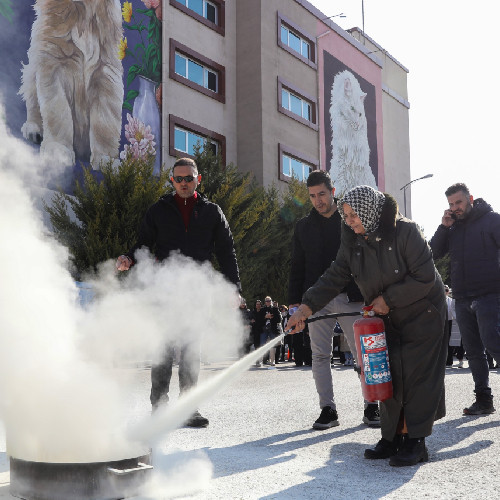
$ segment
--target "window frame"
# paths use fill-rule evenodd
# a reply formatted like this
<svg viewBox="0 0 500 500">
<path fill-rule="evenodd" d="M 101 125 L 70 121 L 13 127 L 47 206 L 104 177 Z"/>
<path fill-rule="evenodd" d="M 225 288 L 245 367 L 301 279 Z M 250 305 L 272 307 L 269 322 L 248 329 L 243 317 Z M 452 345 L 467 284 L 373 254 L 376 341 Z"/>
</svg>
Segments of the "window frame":
<svg viewBox="0 0 500 500">
<path fill-rule="evenodd" d="M 277 14 L 277 45 L 312 68 L 317 70 L 317 48 L 316 39 L 314 35 L 308 33 L 288 18 L 278 11 Z M 311 53 L 309 59 L 293 49 L 288 45 L 282 42 L 281 37 L 281 26 L 283 25 L 290 31 L 291 31 L 309 44 Z"/>
<path fill-rule="evenodd" d="M 175 127 L 181 128 L 203 137 L 208 137 L 219 144 L 222 159 L 224 166 L 226 163 L 226 137 L 213 131 L 177 116 L 169 114 L 169 155 L 176 158 L 185 157 L 195 159 L 194 156 L 179 150 L 175 149 Z"/>
<path fill-rule="evenodd" d="M 288 156 L 312 167 L 312 171 L 319 169 L 319 161 L 314 158 L 302 153 L 295 149 L 285 145 L 282 143 L 278 143 L 279 167 L 279 179 L 283 181 L 288 182 L 293 178 L 283 173 L 283 155 Z M 306 182 L 305 180 L 299 182 Z"/>
<path fill-rule="evenodd" d="M 318 106 L 318 102 L 316 98 L 305 93 L 305 92 L 278 76 L 277 78 L 278 102 L 278 111 L 283 114 L 317 131 L 319 130 L 318 121 L 318 114 L 317 110 Z M 282 98 L 282 89 L 286 90 L 302 100 L 310 104 L 311 108 L 311 120 L 308 120 L 297 114 L 283 107 Z"/>
<path fill-rule="evenodd" d="M 170 37 L 169 58 L 169 77 L 173 80 L 216 100 L 225 104 L 225 67 L 208 58 L 175 40 Z M 176 73 L 175 68 L 175 60 L 176 52 L 195 62 L 217 74 L 217 93 L 185 77 Z"/>
<path fill-rule="evenodd" d="M 200 15 L 193 10 L 183 5 L 176 0 L 170 0 L 170 5 L 176 8 L 204 25 L 220 34 L 221 36 L 225 36 L 225 0 L 208 0 L 210 3 L 215 5 L 217 9 L 217 19 L 219 23 L 215 24 L 206 18 Z"/>
</svg>

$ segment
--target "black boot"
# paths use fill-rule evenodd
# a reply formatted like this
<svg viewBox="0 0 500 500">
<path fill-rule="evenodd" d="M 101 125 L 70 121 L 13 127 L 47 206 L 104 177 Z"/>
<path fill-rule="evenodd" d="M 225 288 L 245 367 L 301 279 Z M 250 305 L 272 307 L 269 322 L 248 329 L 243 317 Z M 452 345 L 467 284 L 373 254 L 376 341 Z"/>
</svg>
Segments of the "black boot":
<svg viewBox="0 0 500 500">
<path fill-rule="evenodd" d="M 383 459 L 391 457 L 396 454 L 402 445 L 404 439 L 404 435 L 396 434 L 392 442 L 383 438 L 381 438 L 373 449 L 366 449 L 364 453 L 364 457 L 368 459 Z"/>
<path fill-rule="evenodd" d="M 469 408 L 464 408 L 463 413 L 465 415 L 473 415 L 490 414 L 496 411 L 493 405 L 493 396 L 489 393 L 476 393 L 476 400 Z"/>
<path fill-rule="evenodd" d="M 392 456 L 389 462 L 390 465 L 398 467 L 415 465 L 420 462 L 424 462 L 428 461 L 428 451 L 425 445 L 425 438 L 406 438 L 402 446 L 396 455 Z"/>
</svg>

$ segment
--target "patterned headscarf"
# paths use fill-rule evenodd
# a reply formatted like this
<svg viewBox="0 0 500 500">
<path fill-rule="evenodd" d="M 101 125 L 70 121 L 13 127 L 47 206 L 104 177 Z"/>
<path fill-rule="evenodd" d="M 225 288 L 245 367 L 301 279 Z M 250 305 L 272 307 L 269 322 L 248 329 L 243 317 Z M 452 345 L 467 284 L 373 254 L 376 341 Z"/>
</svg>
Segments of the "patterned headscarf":
<svg viewBox="0 0 500 500">
<path fill-rule="evenodd" d="M 385 197 L 383 193 L 367 185 L 355 187 L 346 192 L 340 201 L 338 206 L 340 214 L 345 223 L 345 217 L 342 205 L 347 204 L 356 212 L 362 223 L 366 234 L 371 233 L 378 228 L 383 205 L 385 201 Z"/>
</svg>

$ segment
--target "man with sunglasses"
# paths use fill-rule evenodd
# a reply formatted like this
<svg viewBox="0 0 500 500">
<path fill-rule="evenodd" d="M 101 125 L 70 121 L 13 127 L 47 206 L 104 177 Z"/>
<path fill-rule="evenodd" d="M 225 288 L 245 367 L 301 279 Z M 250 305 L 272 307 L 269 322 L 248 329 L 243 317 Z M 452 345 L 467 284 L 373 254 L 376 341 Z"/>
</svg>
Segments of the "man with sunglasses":
<svg viewBox="0 0 500 500">
<path fill-rule="evenodd" d="M 180 158 L 173 166 L 171 180 L 175 192 L 163 196 L 149 208 L 140 226 L 137 241 L 133 248 L 125 255 L 119 256 L 115 267 L 120 271 L 128 270 L 135 262 L 134 255 L 136 250 L 144 246 L 150 249 L 160 261 L 166 259 L 172 251 L 177 251 L 199 262 L 208 261 L 215 255 L 221 271 L 227 279 L 240 289 L 239 274 L 233 239 L 228 223 L 220 207 L 210 202 L 195 190 L 201 180 L 195 161 L 189 158 Z M 160 402 L 167 401 L 174 357 L 174 346 L 168 345 L 162 363 L 153 366 L 151 372 L 152 386 L 150 398 L 153 409 L 157 408 Z M 200 364 L 200 345 L 191 343 L 180 346 L 179 373 L 179 384 L 181 393 L 185 392 L 197 384 Z M 185 424 L 191 427 L 206 427 L 210 422 L 197 411 Z"/>
</svg>

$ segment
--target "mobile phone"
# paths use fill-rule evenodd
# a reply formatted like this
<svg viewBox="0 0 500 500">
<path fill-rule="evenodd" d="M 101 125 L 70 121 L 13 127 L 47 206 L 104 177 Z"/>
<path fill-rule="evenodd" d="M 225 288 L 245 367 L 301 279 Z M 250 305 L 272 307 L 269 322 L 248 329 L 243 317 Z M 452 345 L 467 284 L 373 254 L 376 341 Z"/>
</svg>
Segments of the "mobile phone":
<svg viewBox="0 0 500 500">
<path fill-rule="evenodd" d="M 450 215 L 450 216 L 453 220 L 457 220 L 457 218 L 456 214 L 452 212 Z"/>
</svg>

